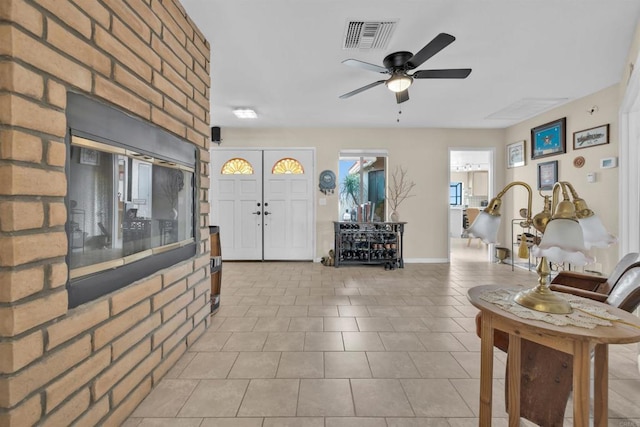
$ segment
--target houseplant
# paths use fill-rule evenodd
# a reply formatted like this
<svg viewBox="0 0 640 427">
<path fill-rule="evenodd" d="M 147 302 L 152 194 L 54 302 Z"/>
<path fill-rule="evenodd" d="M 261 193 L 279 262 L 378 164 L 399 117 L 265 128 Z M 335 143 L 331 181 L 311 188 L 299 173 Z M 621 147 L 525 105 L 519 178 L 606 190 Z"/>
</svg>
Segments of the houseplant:
<svg viewBox="0 0 640 427">
<path fill-rule="evenodd" d="M 391 210 L 390 219 L 393 222 L 398 222 L 399 216 L 397 210 L 400 204 L 406 199 L 415 195 L 410 193 L 416 185 L 414 181 L 408 180 L 406 170 L 400 166 L 396 166 L 391 174 L 390 181 L 388 186 L 387 195 L 389 206 Z"/>
</svg>

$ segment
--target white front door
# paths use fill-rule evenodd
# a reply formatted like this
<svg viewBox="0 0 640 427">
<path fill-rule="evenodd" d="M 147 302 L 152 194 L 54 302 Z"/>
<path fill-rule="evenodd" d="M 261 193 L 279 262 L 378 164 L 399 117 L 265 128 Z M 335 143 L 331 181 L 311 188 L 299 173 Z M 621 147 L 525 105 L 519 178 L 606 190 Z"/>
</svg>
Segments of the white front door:
<svg viewBox="0 0 640 427">
<path fill-rule="evenodd" d="M 210 174 L 211 178 L 210 195 L 211 211 L 210 224 L 220 226 L 220 232 L 221 252 L 224 259 L 231 260 L 262 260 L 262 151 L 258 150 L 229 151 L 225 150 L 216 150 L 211 152 L 211 167 Z M 223 173 L 222 168 L 228 166 L 227 171 Z"/>
<path fill-rule="evenodd" d="M 309 260 L 313 258 L 312 238 L 313 234 L 313 152 L 309 150 L 290 150 L 284 151 L 270 150 L 264 152 L 264 260 Z M 296 166 L 286 173 L 279 173 L 273 170 L 278 162 L 289 162 Z"/>
<path fill-rule="evenodd" d="M 220 236 L 222 255 L 224 260 L 313 260 L 313 150 L 239 150 L 211 149 L 211 176 L 210 199 L 211 207 L 210 224 L 220 226 Z M 274 171 L 274 166 L 284 158 L 284 165 L 300 165 L 303 173 L 292 173 L 286 168 Z M 230 170 L 223 172 L 224 165 L 231 166 Z"/>
</svg>

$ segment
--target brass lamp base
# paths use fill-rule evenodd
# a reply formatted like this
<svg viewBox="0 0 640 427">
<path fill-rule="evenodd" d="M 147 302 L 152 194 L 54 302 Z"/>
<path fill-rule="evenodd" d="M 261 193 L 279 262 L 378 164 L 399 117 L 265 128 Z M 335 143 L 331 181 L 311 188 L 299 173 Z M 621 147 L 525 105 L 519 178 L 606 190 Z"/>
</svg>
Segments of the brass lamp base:
<svg viewBox="0 0 640 427">
<path fill-rule="evenodd" d="M 549 265 L 547 261 L 546 257 L 542 257 L 537 267 L 537 271 L 539 275 L 538 285 L 534 288 L 519 292 L 513 300 L 520 305 L 533 310 L 554 314 L 568 314 L 572 312 L 572 308 L 567 301 L 553 293 L 549 288 L 547 284 L 547 280 L 550 273 Z"/>
</svg>

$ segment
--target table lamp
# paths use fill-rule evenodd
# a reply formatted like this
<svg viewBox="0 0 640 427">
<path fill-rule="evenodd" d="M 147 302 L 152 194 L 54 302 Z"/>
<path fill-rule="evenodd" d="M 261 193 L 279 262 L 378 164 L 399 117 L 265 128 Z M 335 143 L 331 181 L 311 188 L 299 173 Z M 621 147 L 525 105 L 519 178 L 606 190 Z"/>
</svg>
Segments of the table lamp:
<svg viewBox="0 0 640 427">
<path fill-rule="evenodd" d="M 484 211 L 480 213 L 468 230 L 469 235 L 482 239 L 486 243 L 496 243 L 500 219 L 499 211 L 504 194 L 514 186 L 524 186 L 529 194 L 525 220 L 519 224 L 523 227 L 534 226 L 543 236 L 539 244 L 532 247 L 532 254 L 540 259 L 536 270 L 539 276 L 537 287 L 520 292 L 514 297 L 515 302 L 525 307 L 538 311 L 557 314 L 566 314 L 572 311 L 568 302 L 551 291 L 548 285 L 548 278 L 550 274 L 549 262 L 561 263 L 568 262 L 575 265 L 585 265 L 594 261 L 586 252 L 590 247 L 606 247 L 616 242 L 616 238 L 606 231 L 601 221 L 587 206 L 585 201 L 579 197 L 571 184 L 567 182 L 555 182 L 552 191 L 552 197 L 543 195 L 544 201 L 543 211 L 531 218 L 532 189 L 527 183 L 517 181 L 509 184 L 492 200 Z M 524 255 L 523 244 L 525 239 L 521 238 L 519 256 Z M 561 189 L 563 200 L 558 203 L 558 195 Z M 573 201 L 570 200 L 569 192 Z"/>
</svg>

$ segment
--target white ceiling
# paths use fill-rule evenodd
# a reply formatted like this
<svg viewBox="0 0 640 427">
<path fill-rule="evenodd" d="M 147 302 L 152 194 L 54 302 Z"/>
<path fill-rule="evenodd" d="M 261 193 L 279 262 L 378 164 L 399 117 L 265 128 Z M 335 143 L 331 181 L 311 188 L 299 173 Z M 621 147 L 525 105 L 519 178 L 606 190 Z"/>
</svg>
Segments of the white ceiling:
<svg viewBox="0 0 640 427">
<path fill-rule="evenodd" d="M 618 83 L 623 75 L 623 67 L 640 13 L 640 0 L 631 0 L 181 0 L 189 16 L 194 20 L 211 44 L 211 125 L 227 127 L 399 127 L 504 128 L 528 118 L 490 119 L 486 117 L 524 99 L 561 98 L 568 102 Z M 351 58 L 380 65 L 387 54 L 402 50 L 417 52 L 441 31 L 456 36 L 456 40 L 417 69 L 473 68 L 471 75 L 465 80 L 422 79 L 409 88 L 410 100 L 398 106 L 392 93 L 383 84 L 344 100 L 338 96 L 386 77 L 377 73 L 344 65 L 341 61 Z M 345 27 L 348 20 L 396 20 L 397 26 L 386 50 L 342 50 Z M 252 107 L 258 112 L 259 118 L 251 121 L 237 119 L 232 113 L 234 107 Z"/>
</svg>

